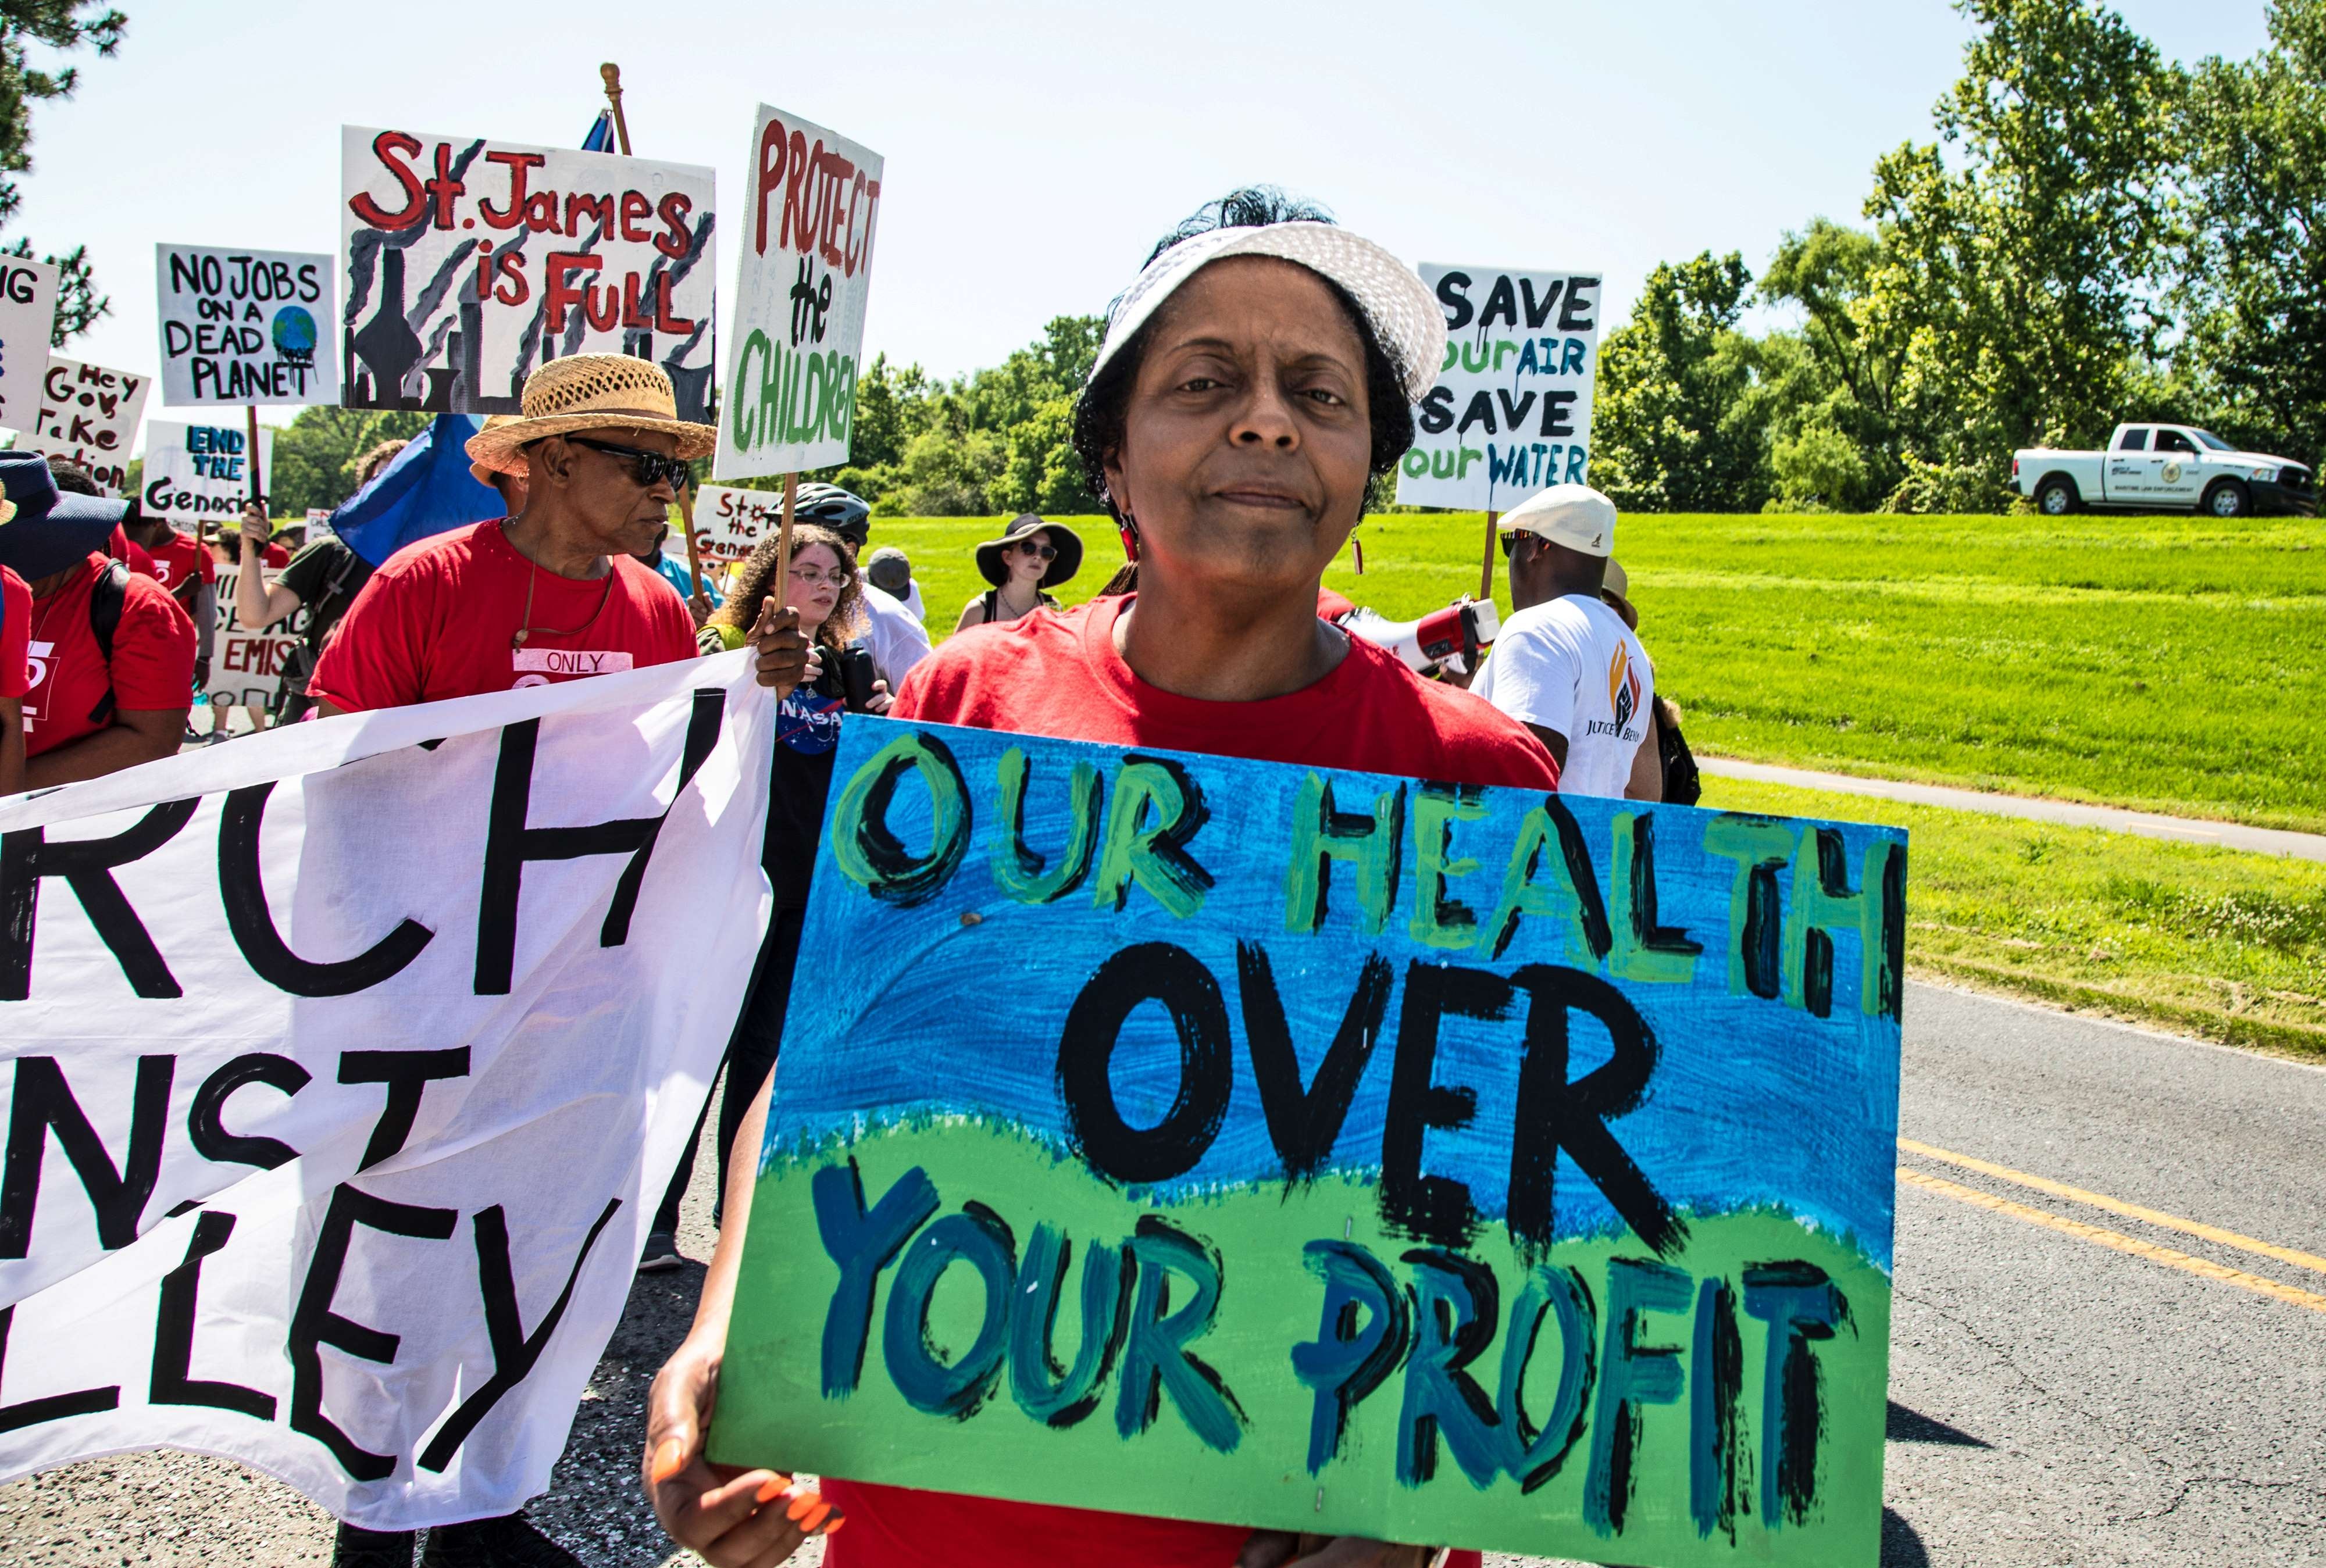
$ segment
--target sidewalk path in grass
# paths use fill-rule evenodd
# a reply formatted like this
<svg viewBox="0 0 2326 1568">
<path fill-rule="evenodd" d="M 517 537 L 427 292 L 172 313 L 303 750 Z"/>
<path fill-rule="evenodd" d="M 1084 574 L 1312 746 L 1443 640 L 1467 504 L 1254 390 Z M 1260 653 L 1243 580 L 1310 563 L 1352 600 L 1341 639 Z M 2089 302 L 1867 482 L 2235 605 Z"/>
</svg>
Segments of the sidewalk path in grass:
<svg viewBox="0 0 2326 1568">
<path fill-rule="evenodd" d="M 2015 817 L 2068 825 L 2098 827 L 2136 835 L 2326 862 L 2326 835 L 2263 828 L 2217 821 L 2187 818 L 2042 798 L 1805 770 L 1699 756 L 1697 760 L 1701 772 L 1715 776 L 1882 798 L 1902 803 Z"/>
</svg>

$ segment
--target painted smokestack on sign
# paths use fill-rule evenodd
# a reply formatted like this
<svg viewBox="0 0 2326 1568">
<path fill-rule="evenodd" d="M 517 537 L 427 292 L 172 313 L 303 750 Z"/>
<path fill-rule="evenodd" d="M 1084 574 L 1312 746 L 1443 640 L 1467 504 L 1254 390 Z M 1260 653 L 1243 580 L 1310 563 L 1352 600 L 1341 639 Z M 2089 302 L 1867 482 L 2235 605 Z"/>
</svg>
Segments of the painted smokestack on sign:
<svg viewBox="0 0 2326 1568">
<path fill-rule="evenodd" d="M 737 274 L 736 310 L 714 473 L 721 479 L 777 475 L 837 465 L 848 457 L 884 161 L 879 155 L 829 130 L 762 104 L 750 147 L 751 201 L 743 221 Z"/>
</svg>

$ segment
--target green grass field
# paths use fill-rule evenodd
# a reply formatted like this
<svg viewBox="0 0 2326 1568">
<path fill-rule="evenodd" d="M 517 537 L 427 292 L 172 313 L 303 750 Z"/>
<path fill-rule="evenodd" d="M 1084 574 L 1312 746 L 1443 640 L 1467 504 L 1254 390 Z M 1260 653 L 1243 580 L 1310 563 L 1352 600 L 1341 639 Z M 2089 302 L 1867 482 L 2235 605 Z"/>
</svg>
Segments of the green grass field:
<svg viewBox="0 0 2326 1568">
<path fill-rule="evenodd" d="M 1690 742 L 1701 752 L 1806 767 L 2089 801 L 2326 831 L 2326 525 L 2305 519 L 1670 515 L 1626 518 L 1621 545 L 1661 690 L 1683 708 Z M 1920 971 L 2135 1016 L 2241 1044 L 2326 1053 L 2326 868 L 2261 856 L 1708 778 L 1707 806 L 1901 823 L 1915 833 L 1910 958 Z M 1396 619 L 1414 617 L 1477 588 L 1484 520 L 1478 514 L 1377 515 L 1363 526 L 1364 576 L 1344 552 L 1327 584 Z M 971 545 L 1000 532 L 996 519 L 878 519 L 872 540 L 907 550 L 940 638 L 977 590 Z M 1076 517 L 1087 561 L 1062 597 L 1075 603 L 1096 590 L 1121 558 L 1109 522 Z"/>
<path fill-rule="evenodd" d="M 1822 769 L 2050 795 L 2326 831 L 2326 525 L 2307 518 L 2220 522 L 2172 517 L 1668 516 L 1627 518 L 1621 546 L 1661 691 L 1682 706 L 1691 743 L 1707 753 Z M 1327 583 L 1394 618 L 1412 617 L 1476 588 L 1484 519 L 1475 514 L 1374 516 L 1361 533 L 1368 571 L 1356 577 L 1345 552 Z M 874 541 L 905 547 L 923 581 L 935 632 L 947 632 L 976 580 L 968 546 L 998 530 L 992 519 L 878 519 Z M 1069 599 L 1093 592 L 1120 557 L 1104 519 L 1073 519 L 1090 552 Z"/>
</svg>

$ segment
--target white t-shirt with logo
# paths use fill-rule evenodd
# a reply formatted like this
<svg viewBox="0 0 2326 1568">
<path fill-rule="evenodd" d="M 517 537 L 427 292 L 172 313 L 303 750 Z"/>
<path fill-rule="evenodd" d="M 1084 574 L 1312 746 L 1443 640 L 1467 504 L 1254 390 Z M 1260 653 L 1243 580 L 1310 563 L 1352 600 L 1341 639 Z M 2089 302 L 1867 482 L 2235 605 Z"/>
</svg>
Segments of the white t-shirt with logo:
<svg viewBox="0 0 2326 1568">
<path fill-rule="evenodd" d="M 1471 691 L 1514 719 L 1566 735 L 1569 746 L 1560 781 L 1561 793 L 1613 797 L 1624 795 L 1637 749 L 1646 738 L 1653 691 L 1652 668 L 1642 646 L 1616 613 L 1596 596 L 1569 595 L 1518 611 L 1505 620 Z"/>
</svg>

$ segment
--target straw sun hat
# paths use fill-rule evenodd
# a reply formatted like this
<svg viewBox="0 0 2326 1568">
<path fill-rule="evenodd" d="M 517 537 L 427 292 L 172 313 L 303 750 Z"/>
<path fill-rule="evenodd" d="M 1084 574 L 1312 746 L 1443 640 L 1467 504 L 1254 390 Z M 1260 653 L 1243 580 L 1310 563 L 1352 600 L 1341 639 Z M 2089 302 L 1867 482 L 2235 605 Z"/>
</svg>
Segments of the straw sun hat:
<svg viewBox="0 0 2326 1568">
<path fill-rule="evenodd" d="M 476 466 L 492 471 L 523 475 L 529 470 L 522 447 L 547 437 L 592 430 L 671 433 L 677 438 L 675 456 L 690 459 L 709 455 L 717 445 L 714 427 L 678 420 L 672 382 L 659 366 L 628 355 L 581 354 L 551 360 L 531 373 L 523 388 L 520 416 L 487 427 L 468 441 L 464 449 Z"/>
</svg>

